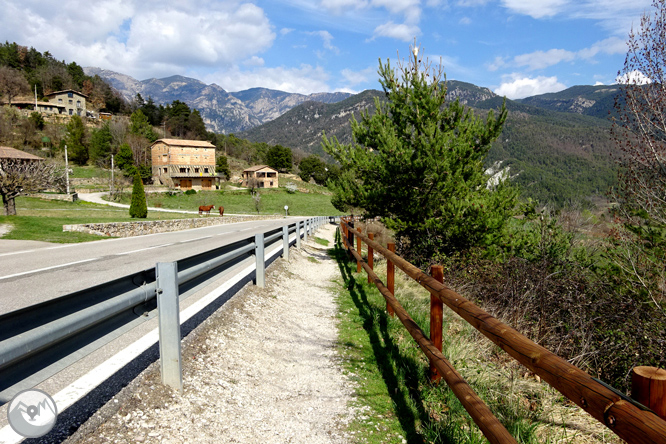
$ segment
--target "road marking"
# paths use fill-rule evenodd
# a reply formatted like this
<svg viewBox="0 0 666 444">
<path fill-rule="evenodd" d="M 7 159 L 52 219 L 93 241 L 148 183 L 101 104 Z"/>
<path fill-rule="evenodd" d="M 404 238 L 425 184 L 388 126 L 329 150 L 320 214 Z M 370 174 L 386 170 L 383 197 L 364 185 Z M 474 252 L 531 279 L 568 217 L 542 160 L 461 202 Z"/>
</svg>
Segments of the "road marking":
<svg viewBox="0 0 666 444">
<path fill-rule="evenodd" d="M 18 273 L 11 275 L 0 277 L 0 280 L 2 280 L 20 276 L 30 274 L 46 271 L 58 268 L 66 267 L 72 265 L 93 261 L 100 259 L 98 258 L 89 259 L 62 264 L 54 266 Z"/>
<path fill-rule="evenodd" d="M 210 238 L 214 236 L 212 235 L 208 235 L 210 236 L 207 236 L 191 239 L 181 241 L 178 243 L 184 243 L 191 242 L 195 241 Z"/>
<path fill-rule="evenodd" d="M 145 251 L 153 249 L 167 246 L 174 245 L 174 243 L 166 243 L 168 244 L 163 244 L 144 248 L 125 252 L 117 253 L 113 255 L 118 256 L 130 254 L 138 252 Z"/>
</svg>

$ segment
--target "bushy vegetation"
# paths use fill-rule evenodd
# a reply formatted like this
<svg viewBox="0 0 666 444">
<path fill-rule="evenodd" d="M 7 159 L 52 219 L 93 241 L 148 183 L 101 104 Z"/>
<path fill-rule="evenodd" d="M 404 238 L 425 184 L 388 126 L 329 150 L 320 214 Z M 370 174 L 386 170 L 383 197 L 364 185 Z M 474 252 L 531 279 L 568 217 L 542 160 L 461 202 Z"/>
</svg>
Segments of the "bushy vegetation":
<svg viewBox="0 0 666 444">
<path fill-rule="evenodd" d="M 129 213 L 132 218 L 147 218 L 147 209 L 146 198 L 142 181 L 140 176 L 138 172 L 137 172 L 134 177 L 132 194 L 131 195 L 131 202 L 129 210 Z"/>
</svg>

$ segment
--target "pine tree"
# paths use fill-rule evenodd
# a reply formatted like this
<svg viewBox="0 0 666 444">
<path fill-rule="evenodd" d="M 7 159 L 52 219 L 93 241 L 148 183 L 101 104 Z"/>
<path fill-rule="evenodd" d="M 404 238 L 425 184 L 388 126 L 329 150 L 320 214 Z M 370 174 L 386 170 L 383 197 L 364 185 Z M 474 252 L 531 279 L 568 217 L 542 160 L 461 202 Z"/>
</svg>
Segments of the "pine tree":
<svg viewBox="0 0 666 444">
<path fill-rule="evenodd" d="M 353 144 L 342 145 L 335 139 L 323 138 L 323 148 L 340 163 L 342 173 L 331 186 L 334 191 L 333 203 L 342 211 L 359 206 L 367 216 L 381 216 L 387 227 L 395 231 L 399 249 L 402 254 L 421 264 L 431 262 L 441 255 L 447 255 L 476 246 L 487 245 L 497 241 L 508 218 L 514 214 L 517 192 L 505 182 L 489 189 L 487 185 L 488 177 L 484 172 L 484 161 L 492 142 L 500 135 L 507 113 L 503 104 L 497 116 L 491 110 L 484 121 L 457 101 L 447 104 L 444 74 L 441 65 L 436 69 L 418 57 L 419 48 L 414 47 L 408 64 L 399 63 L 397 71 L 392 68 L 389 61 L 379 66 L 380 82 L 388 101 L 384 105 L 376 98 L 376 114 L 364 113 L 360 122 L 352 119 Z"/>
<path fill-rule="evenodd" d="M 146 198 L 142 181 L 140 176 L 138 172 L 134 176 L 133 184 L 133 188 L 129 213 L 132 218 L 147 218 L 147 209 Z"/>
</svg>

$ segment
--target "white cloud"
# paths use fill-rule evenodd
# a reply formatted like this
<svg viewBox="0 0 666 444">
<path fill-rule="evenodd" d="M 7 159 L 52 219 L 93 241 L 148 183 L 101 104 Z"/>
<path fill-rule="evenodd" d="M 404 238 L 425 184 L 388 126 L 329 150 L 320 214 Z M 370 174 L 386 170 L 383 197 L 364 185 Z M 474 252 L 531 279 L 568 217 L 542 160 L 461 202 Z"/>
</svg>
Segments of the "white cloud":
<svg viewBox="0 0 666 444">
<path fill-rule="evenodd" d="M 341 72 L 342 77 L 344 78 L 346 84 L 351 87 L 368 82 L 375 79 L 376 75 L 376 69 L 372 67 L 369 67 L 360 71 L 354 71 L 350 69 L 343 69 Z"/>
<path fill-rule="evenodd" d="M 84 0 L 71 0 L 57 4 L 40 0 L 23 0 L 20 7 L 13 1 L 3 7 L 0 23 L 4 38 L 44 51 L 49 50 L 57 59 L 74 60 L 81 65 L 114 69 L 139 78 L 167 75 L 208 66 L 231 65 L 247 59 L 271 47 L 275 38 L 271 25 L 263 10 L 252 4 L 235 1 L 220 3 L 206 1 L 196 4 L 186 1 L 164 0 L 157 9 L 155 2 L 134 0 L 102 0 L 91 2 Z"/>
<path fill-rule="evenodd" d="M 328 31 L 322 30 L 321 31 L 309 32 L 305 33 L 308 35 L 315 36 L 319 36 L 323 40 L 323 44 L 324 48 L 329 50 L 337 54 L 339 53 L 339 49 L 332 44 L 333 37 Z"/>
<path fill-rule="evenodd" d="M 576 58 L 576 54 L 573 52 L 561 49 L 553 49 L 546 51 L 536 51 L 532 53 L 520 55 L 513 58 L 516 66 L 527 66 L 530 70 L 543 69 L 550 66 L 558 64 L 564 61 L 572 61 Z"/>
<path fill-rule="evenodd" d="M 331 89 L 328 83 L 330 78 L 329 74 L 322 68 L 305 64 L 298 67 L 264 67 L 251 70 L 242 70 L 237 67 L 233 67 L 226 71 L 220 72 L 206 76 L 205 83 L 215 83 L 222 86 L 226 91 L 240 91 L 256 87 L 260 87 L 295 93 L 307 94 L 330 91 Z"/>
<path fill-rule="evenodd" d="M 468 25 L 472 23 L 472 20 L 468 17 L 463 17 L 459 20 L 459 24 L 466 25 Z"/>
<path fill-rule="evenodd" d="M 391 21 L 375 28 L 373 38 L 378 37 L 388 37 L 398 39 L 406 42 L 410 42 L 417 36 L 421 34 L 420 28 L 416 26 L 404 24 L 396 24 Z"/>
<path fill-rule="evenodd" d="M 418 23 L 420 19 L 421 13 L 420 0 L 371 0 L 371 4 L 376 7 L 383 7 L 393 14 L 400 14 L 404 16 L 407 23 L 414 24 Z"/>
<path fill-rule="evenodd" d="M 595 86 L 603 86 L 606 84 L 602 83 L 604 82 L 596 81 L 594 85 Z"/>
<path fill-rule="evenodd" d="M 363 9 L 368 6 L 368 2 L 359 0 L 321 0 L 320 6 L 328 11 L 338 15 L 348 11 L 351 9 Z"/>
<path fill-rule="evenodd" d="M 629 84 L 642 85 L 652 83 L 652 80 L 641 72 L 636 70 L 626 73 L 615 78 L 616 83 L 623 84 Z"/>
<path fill-rule="evenodd" d="M 501 2 L 504 7 L 516 13 L 528 15 L 536 19 L 553 16 L 565 10 L 565 8 L 569 2 L 569 0 L 502 0 Z"/>
<path fill-rule="evenodd" d="M 566 89 L 566 86 L 558 81 L 556 76 L 550 77 L 540 76 L 533 78 L 520 76 L 519 74 L 512 74 L 503 78 L 503 83 L 494 92 L 501 96 L 505 96 L 510 99 L 517 99 L 545 93 L 556 92 Z"/>
</svg>

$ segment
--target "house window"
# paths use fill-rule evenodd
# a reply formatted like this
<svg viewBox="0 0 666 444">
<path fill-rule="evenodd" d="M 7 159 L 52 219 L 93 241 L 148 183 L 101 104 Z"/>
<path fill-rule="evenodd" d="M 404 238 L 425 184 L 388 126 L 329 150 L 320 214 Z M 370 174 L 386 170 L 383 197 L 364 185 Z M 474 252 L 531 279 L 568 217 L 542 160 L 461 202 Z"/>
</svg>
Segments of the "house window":
<svg viewBox="0 0 666 444">
<path fill-rule="evenodd" d="M 81 101 L 77 101 L 77 108 L 81 108 Z"/>
<path fill-rule="evenodd" d="M 182 168 L 182 167 L 178 170 L 180 170 L 180 173 L 187 173 L 187 168 Z"/>
<path fill-rule="evenodd" d="M 70 99 L 68 102 L 69 104 L 73 104 L 73 100 Z"/>
<path fill-rule="evenodd" d="M 62 103 L 63 101 L 62 97 L 61 99 L 60 97 L 58 100 L 59 103 Z"/>
<path fill-rule="evenodd" d="M 73 109 L 69 109 L 69 115 L 73 115 Z"/>
<path fill-rule="evenodd" d="M 208 173 L 209 171 L 209 169 L 208 168 L 204 168 L 204 173 Z"/>
<path fill-rule="evenodd" d="M 270 181 L 270 185 L 272 188 L 273 184 L 273 181 Z"/>
<path fill-rule="evenodd" d="M 68 98 L 73 98 L 73 94 L 72 92 L 68 92 L 67 94 Z M 70 102 L 71 104 L 71 101 Z"/>
<path fill-rule="evenodd" d="M 195 168 L 195 173 L 199 173 L 200 168 L 196 167 Z"/>
</svg>

